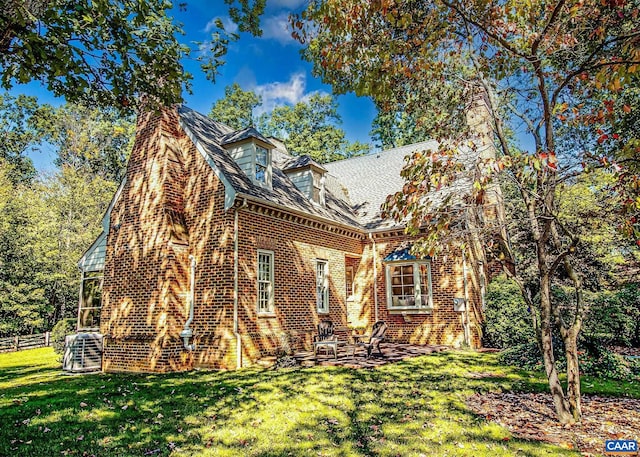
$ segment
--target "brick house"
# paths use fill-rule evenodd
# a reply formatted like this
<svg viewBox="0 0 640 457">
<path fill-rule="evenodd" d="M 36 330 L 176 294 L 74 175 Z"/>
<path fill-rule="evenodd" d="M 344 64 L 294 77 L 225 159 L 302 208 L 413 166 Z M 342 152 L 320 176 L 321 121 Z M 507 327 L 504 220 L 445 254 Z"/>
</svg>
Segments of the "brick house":
<svg viewBox="0 0 640 457">
<path fill-rule="evenodd" d="M 423 143 L 321 165 L 306 156 L 292 157 L 280 141 L 263 136 L 252 127 L 237 132 L 186 107 L 139 116 L 136 138 L 126 175 L 103 219 L 103 231 L 79 262 L 83 277 L 78 326 L 81 331 L 99 331 L 104 337 L 103 370 L 159 372 L 185 370 L 202 367 L 235 369 L 277 351 L 285 339 L 299 348 L 310 348 L 318 321 L 330 318 L 344 333 L 352 326 L 370 327 L 377 320 L 387 321 L 391 341 L 480 347 L 484 276 L 476 261 L 449 258 L 417 259 L 409 253 L 410 241 L 401 228 L 380 217 L 380 206 L 386 196 L 402 188 L 400 173 L 406 155 L 416 149 L 433 147 L 435 143 Z"/>
</svg>

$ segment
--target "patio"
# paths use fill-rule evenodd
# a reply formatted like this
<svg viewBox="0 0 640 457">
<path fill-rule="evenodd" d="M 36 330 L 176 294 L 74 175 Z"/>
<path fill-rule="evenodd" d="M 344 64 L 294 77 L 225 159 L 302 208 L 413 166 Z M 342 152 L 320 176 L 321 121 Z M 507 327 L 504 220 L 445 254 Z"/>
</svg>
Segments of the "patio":
<svg viewBox="0 0 640 457">
<path fill-rule="evenodd" d="M 366 357 L 366 348 L 355 346 L 349 343 L 345 343 L 338 346 L 337 358 L 336 359 L 331 351 L 319 351 L 316 357 L 312 351 L 297 352 L 294 357 L 300 366 L 340 366 L 354 368 L 372 368 L 383 365 L 400 361 L 409 358 L 448 350 L 452 348 L 447 346 L 427 345 L 417 345 L 388 342 L 381 343 L 382 356 L 375 351 L 368 360 Z"/>
</svg>

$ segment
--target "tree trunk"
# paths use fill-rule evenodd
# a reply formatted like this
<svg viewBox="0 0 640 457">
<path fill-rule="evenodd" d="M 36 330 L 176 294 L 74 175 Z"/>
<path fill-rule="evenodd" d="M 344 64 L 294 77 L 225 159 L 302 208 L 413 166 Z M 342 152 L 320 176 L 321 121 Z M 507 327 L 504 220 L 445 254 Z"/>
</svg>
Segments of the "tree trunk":
<svg viewBox="0 0 640 457">
<path fill-rule="evenodd" d="M 570 424 L 575 423 L 575 419 L 571 411 L 571 407 L 564 393 L 557 371 L 553 350 L 552 317 L 550 289 L 550 279 L 548 275 L 541 275 L 540 290 L 541 312 L 541 342 L 543 359 L 546 373 L 556 413 L 560 422 L 564 424 Z"/>
<path fill-rule="evenodd" d="M 565 346 L 565 351 L 567 362 L 567 398 L 572 416 L 577 423 L 581 420 L 581 399 L 580 380 L 578 354 L 577 341 L 577 330 L 575 324 L 567 331 L 567 335 L 563 338 Z"/>
</svg>

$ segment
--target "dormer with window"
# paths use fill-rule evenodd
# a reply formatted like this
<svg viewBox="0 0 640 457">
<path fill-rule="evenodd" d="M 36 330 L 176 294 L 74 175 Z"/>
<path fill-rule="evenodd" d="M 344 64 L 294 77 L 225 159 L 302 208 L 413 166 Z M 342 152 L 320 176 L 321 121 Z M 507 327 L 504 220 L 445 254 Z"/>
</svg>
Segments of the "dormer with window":
<svg viewBox="0 0 640 457">
<path fill-rule="evenodd" d="M 300 191 L 304 194 L 313 202 L 321 206 L 325 206 L 325 177 L 327 170 L 307 155 L 303 155 L 296 158 L 291 161 L 284 167 L 283 171 Z"/>
<path fill-rule="evenodd" d="M 242 170 L 251 180 L 254 184 L 268 188 L 272 188 L 272 156 L 271 151 L 274 147 L 270 142 L 252 127 L 247 128 L 224 135 L 220 140 L 221 144 L 228 152 Z"/>
</svg>

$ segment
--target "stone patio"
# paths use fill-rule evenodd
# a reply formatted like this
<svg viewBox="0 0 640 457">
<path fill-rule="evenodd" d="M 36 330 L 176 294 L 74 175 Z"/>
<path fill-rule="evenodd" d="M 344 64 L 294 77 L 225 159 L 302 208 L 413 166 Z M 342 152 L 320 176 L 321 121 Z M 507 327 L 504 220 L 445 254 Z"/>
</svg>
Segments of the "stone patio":
<svg viewBox="0 0 640 457">
<path fill-rule="evenodd" d="M 383 365 L 400 361 L 405 359 L 447 350 L 452 348 L 446 346 L 426 345 L 417 345 L 387 342 L 381 344 L 382 356 L 375 351 L 368 360 L 366 357 L 366 349 L 363 347 L 356 347 L 353 355 L 354 346 L 346 343 L 338 346 L 337 360 L 331 351 L 324 351 L 320 350 L 316 356 L 311 352 L 298 352 L 293 356 L 301 366 L 340 366 L 354 368 L 372 368 Z"/>
</svg>

